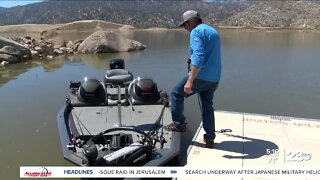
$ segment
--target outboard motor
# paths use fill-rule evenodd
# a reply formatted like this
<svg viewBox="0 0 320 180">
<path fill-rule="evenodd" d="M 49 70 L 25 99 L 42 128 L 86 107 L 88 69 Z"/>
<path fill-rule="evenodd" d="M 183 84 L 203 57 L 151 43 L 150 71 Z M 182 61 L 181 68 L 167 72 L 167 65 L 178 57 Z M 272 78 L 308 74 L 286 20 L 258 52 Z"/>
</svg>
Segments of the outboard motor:
<svg viewBox="0 0 320 180">
<path fill-rule="evenodd" d="M 109 66 L 110 70 L 115 69 L 125 69 L 125 64 L 123 59 L 112 59 L 109 64 Z"/>
<path fill-rule="evenodd" d="M 128 89 L 132 104 L 138 105 L 157 104 L 161 103 L 160 98 L 160 94 L 158 90 L 157 85 L 152 79 L 144 78 L 137 78 L 129 85 L 129 89 Z"/>
<path fill-rule="evenodd" d="M 78 90 L 77 97 L 79 101 L 87 104 L 94 105 L 101 105 L 105 103 L 106 101 L 106 95 L 104 87 L 101 82 L 95 79 L 85 79 L 85 80 L 81 85 Z"/>
</svg>

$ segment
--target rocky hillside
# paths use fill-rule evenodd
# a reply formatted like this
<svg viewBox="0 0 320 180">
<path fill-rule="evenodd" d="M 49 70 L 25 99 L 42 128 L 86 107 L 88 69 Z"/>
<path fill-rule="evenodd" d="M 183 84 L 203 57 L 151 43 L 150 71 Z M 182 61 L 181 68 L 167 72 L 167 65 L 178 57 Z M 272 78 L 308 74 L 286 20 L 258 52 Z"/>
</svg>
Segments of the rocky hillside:
<svg viewBox="0 0 320 180">
<path fill-rule="evenodd" d="M 92 19 L 131 25 L 138 28 L 160 27 L 167 28 L 176 28 L 176 25 L 180 22 L 182 13 L 189 9 L 195 9 L 199 10 L 202 16 L 214 23 L 221 22 L 226 18 L 232 16 L 246 8 L 249 5 L 242 3 L 208 3 L 198 0 L 182 0 L 178 1 L 166 0 L 112 0 L 109 1 L 81 0 L 74 1 L 51 0 L 19 7 L 15 7 L 3 10 L 0 10 L 0 25 L 23 24 L 28 24 L 33 23 L 40 24 L 47 23 L 54 24 L 71 22 L 81 20 L 92 20 Z"/>
<path fill-rule="evenodd" d="M 28 24 L 33 23 L 40 24 L 47 23 L 51 24 L 64 23 L 82 20 L 89 20 L 93 19 L 131 25 L 138 28 L 160 27 L 165 28 L 175 28 L 179 21 L 183 12 L 189 9 L 193 9 L 198 10 L 203 17 L 204 21 L 212 25 L 250 27 L 280 27 L 297 28 L 320 29 L 320 2 L 315 0 L 269 0 L 258 1 L 250 0 L 182 0 L 178 1 L 166 0 L 112 0 L 108 1 L 84 0 L 71 1 L 59 0 L 49 0 L 42 2 L 19 7 L 0 9 L 0 25 L 21 24 Z"/>
<path fill-rule="evenodd" d="M 320 29 L 320 1 L 263 1 L 252 5 L 247 8 L 243 11 L 236 14 L 230 17 L 224 21 L 219 23 L 220 25 L 233 26 L 259 27 L 276 27 L 299 28 L 316 29 Z"/>
</svg>

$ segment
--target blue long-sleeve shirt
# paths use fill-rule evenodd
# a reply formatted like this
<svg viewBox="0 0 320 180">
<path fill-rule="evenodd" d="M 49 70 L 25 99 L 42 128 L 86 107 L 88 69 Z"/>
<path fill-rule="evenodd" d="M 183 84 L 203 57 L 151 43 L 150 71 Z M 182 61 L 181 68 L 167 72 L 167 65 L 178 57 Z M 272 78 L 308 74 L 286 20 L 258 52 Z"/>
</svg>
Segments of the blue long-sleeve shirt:
<svg viewBox="0 0 320 180">
<path fill-rule="evenodd" d="M 190 40 L 191 60 L 191 64 L 200 70 L 195 78 L 207 81 L 215 82 L 219 82 L 221 77 L 221 57 L 220 42 L 220 38 L 218 32 L 212 27 L 205 24 L 200 24 L 192 30 L 190 34 Z"/>
</svg>

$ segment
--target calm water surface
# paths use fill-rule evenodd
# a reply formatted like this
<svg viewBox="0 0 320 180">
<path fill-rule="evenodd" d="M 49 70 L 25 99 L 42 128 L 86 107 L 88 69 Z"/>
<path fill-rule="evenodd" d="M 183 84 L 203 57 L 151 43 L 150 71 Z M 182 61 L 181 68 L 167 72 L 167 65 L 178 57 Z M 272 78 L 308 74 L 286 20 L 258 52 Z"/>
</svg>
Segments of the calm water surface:
<svg viewBox="0 0 320 180">
<path fill-rule="evenodd" d="M 0 149 L 0 176 L 5 179 L 19 179 L 19 166 L 48 166 L 52 165 L 57 166 L 71 165 L 62 158 L 56 122 L 56 114 L 64 104 L 64 100 L 68 92 L 69 80 L 81 80 L 86 76 L 102 80 L 111 58 L 125 58 L 126 69 L 130 70 L 135 76 L 150 77 L 155 80 L 160 88 L 168 92 L 186 73 L 186 60 L 188 56 L 188 33 L 183 31 L 164 31 L 162 32 L 137 32 L 126 36 L 144 43 L 149 47 L 145 51 L 129 53 L 94 55 L 85 55 L 63 56 L 40 63 L 34 61 L 21 64 L 16 64 L 0 70 L 0 140 L 1 144 Z M 320 119 L 319 108 L 320 98 L 319 94 L 320 84 L 320 32 L 288 31 L 266 32 L 256 32 L 229 30 L 221 30 L 223 67 L 222 81 L 215 95 L 215 109 L 221 110 Z M 200 114 L 198 106 L 197 96 L 189 98 L 186 102 L 186 115 L 188 123 L 188 132 L 183 134 L 184 140 L 181 150 L 184 154 L 200 122 Z M 73 40 L 78 37 L 65 35 Z"/>
</svg>

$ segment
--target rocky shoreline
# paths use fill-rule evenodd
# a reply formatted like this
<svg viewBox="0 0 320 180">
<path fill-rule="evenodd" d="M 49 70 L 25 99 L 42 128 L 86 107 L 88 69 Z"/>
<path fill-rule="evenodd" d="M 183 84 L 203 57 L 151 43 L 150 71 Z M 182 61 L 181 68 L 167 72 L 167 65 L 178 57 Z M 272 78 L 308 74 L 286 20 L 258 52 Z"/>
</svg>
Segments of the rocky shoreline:
<svg viewBox="0 0 320 180">
<path fill-rule="evenodd" d="M 146 46 L 139 42 L 126 38 L 116 31 L 129 30 L 133 28 L 123 25 L 94 20 L 92 21 L 79 21 L 58 26 L 54 26 L 54 29 L 47 29 L 45 28 L 52 27 L 51 25 L 43 25 L 43 27 L 36 25 L 36 30 L 31 28 L 29 33 L 33 34 L 41 29 L 46 29 L 40 32 L 38 32 L 38 38 L 34 36 L 19 36 L 19 29 L 25 29 L 24 25 L 14 26 L 15 30 L 9 28 L 4 26 L 0 27 L 0 32 L 10 32 L 10 37 L 5 38 L 0 36 L 0 66 L 4 67 L 10 64 L 17 63 L 32 59 L 52 59 L 56 56 L 66 54 L 70 54 L 85 53 L 83 54 L 99 53 L 120 52 L 142 50 L 146 48 Z M 61 35 L 61 32 L 79 32 L 78 24 L 82 25 L 95 24 L 97 27 L 90 29 L 87 28 L 83 30 L 95 32 L 84 39 L 75 40 L 73 41 L 64 39 Z M 22 34 L 28 34 L 27 29 Z M 25 25 L 29 28 L 33 26 Z"/>
</svg>

